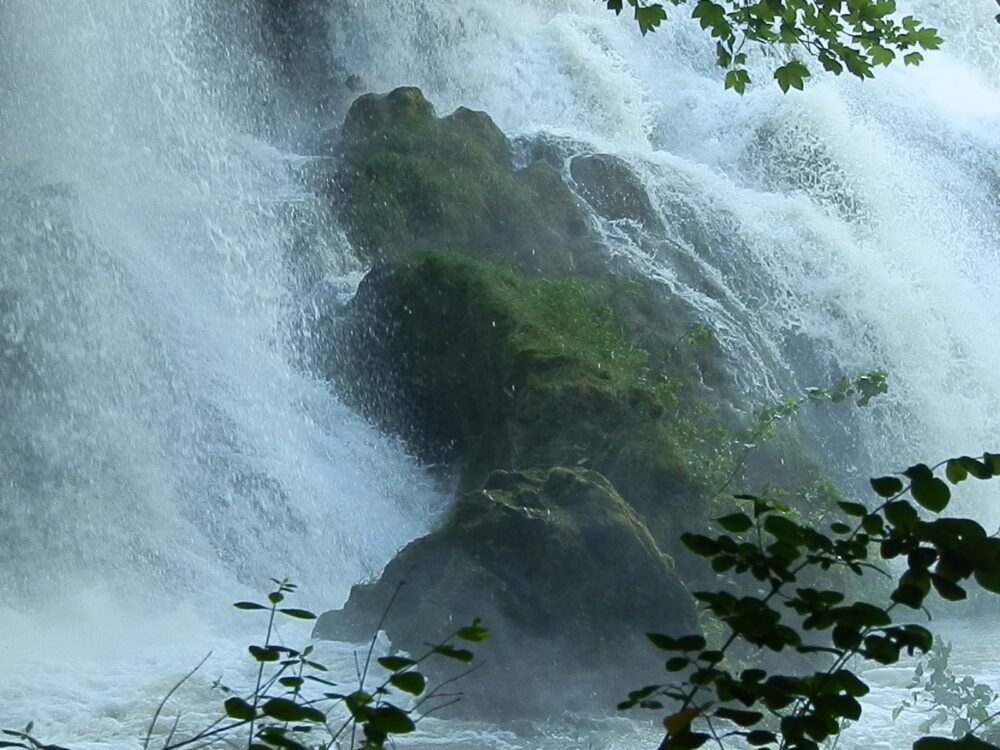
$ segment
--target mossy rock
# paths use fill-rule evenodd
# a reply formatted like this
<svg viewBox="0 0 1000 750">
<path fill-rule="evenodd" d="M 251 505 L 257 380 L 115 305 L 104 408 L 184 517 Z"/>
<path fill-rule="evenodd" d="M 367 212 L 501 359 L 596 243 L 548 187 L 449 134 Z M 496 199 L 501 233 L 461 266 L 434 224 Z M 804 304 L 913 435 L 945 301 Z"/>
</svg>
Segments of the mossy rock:
<svg viewBox="0 0 1000 750">
<path fill-rule="evenodd" d="M 427 252 L 372 271 L 363 281 L 338 330 L 337 341 L 322 364 L 329 377 L 339 381 L 339 391 L 383 427 L 403 436 L 424 461 L 454 468 L 461 492 L 477 488 L 495 469 L 520 469 L 556 465 L 584 465 L 605 474 L 645 519 L 658 540 L 675 540 L 677 514 L 694 521 L 700 492 L 688 467 L 695 438 L 707 439 L 711 431 L 697 434 L 695 413 L 709 391 L 702 382 L 698 355 L 693 348 L 676 345 L 677 330 L 685 330 L 663 289 L 648 280 L 616 277 L 538 277 L 451 253 Z M 345 360 L 337 356 L 341 350 L 355 353 Z"/>
<path fill-rule="evenodd" d="M 540 162 L 515 171 L 509 141 L 487 114 L 462 108 L 440 119 L 418 88 L 405 87 L 383 96 L 367 94 L 357 99 L 348 112 L 336 154 L 339 167 L 329 185 L 330 201 L 356 249 L 370 262 L 392 261 L 420 248 L 445 247 L 543 272 L 558 273 L 599 270 L 602 256 L 585 209 L 552 166 Z"/>
<path fill-rule="evenodd" d="M 609 710 L 631 690 L 659 677 L 660 661 L 644 636 L 644 632 L 694 633 L 697 623 L 693 600 L 637 515 L 600 474 L 582 469 L 556 468 L 543 471 L 494 473 L 480 490 L 461 497 L 444 527 L 402 549 L 377 582 L 355 586 L 344 609 L 324 614 L 316 624 L 316 637 L 358 641 L 370 639 L 391 599 L 393 604 L 383 627 L 394 646 L 415 654 L 478 616 L 491 631 L 492 639 L 472 646 L 485 665 L 458 685 L 467 696 L 458 707 L 466 714 L 500 719 L 545 716 L 562 709 Z"/>
</svg>

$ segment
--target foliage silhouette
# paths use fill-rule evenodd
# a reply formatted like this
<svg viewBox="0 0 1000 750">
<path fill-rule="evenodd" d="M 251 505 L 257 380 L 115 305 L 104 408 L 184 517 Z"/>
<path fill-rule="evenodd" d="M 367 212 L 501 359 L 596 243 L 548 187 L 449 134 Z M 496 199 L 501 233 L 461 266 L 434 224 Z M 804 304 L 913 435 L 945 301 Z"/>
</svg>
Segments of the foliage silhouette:
<svg viewBox="0 0 1000 750">
<path fill-rule="evenodd" d="M 665 3 L 642 0 L 601 0 L 618 15 L 627 7 L 632 7 L 634 18 L 643 34 L 654 30 L 668 17 L 664 5 L 692 5 L 691 15 L 716 41 L 717 64 L 726 70 L 725 87 L 743 94 L 751 81 L 745 44 L 751 42 L 777 54 L 782 63 L 774 68 L 773 77 L 784 93 L 793 88 L 801 90 L 811 73 L 809 67 L 795 55 L 800 52 L 819 63 L 825 71 L 838 75 L 846 71 L 862 79 L 874 77 L 875 68 L 889 65 L 901 56 L 906 65 L 917 65 L 923 60 L 923 51 L 938 49 L 942 42 L 935 29 L 926 27 L 910 14 L 896 21 L 896 0 L 759 0 L 755 2 L 740 0 L 669 0 Z"/>
<path fill-rule="evenodd" d="M 737 496 L 748 507 L 715 520 L 724 533 L 718 535 L 684 534 L 682 541 L 694 554 L 707 559 L 715 574 L 749 577 L 759 595 L 721 590 L 696 592 L 695 597 L 729 630 L 719 648 L 710 648 L 702 635 L 674 638 L 654 633 L 647 634 L 654 647 L 671 654 L 664 665 L 668 673 L 686 673 L 681 682 L 634 690 L 618 708 L 664 708 L 663 697 L 677 702 L 677 709 L 663 720 L 667 735 L 660 750 L 694 749 L 714 739 L 721 748 L 727 738 L 738 738 L 752 746 L 796 750 L 817 750 L 826 739 L 837 737 L 844 723 L 861 717 L 860 699 L 870 689 L 850 666 L 855 658 L 884 665 L 897 663 L 902 653 L 929 652 L 933 636 L 926 626 L 894 620 L 897 611 L 922 610 L 932 593 L 949 602 L 964 599 L 970 579 L 990 593 L 1000 593 L 1000 537 L 988 535 L 979 523 L 968 518 L 934 517 L 946 509 L 951 499 L 951 486 L 973 477 L 982 481 L 1000 475 L 1000 455 L 987 453 L 980 460 L 964 455 L 930 467 L 920 463 L 895 476 L 879 477 L 869 482 L 880 501 L 872 510 L 859 502 L 839 501 L 840 518 L 828 523 L 828 532 L 790 518 L 785 507 L 764 497 Z M 824 668 L 808 673 L 772 673 L 763 668 L 732 670 L 726 662 L 732 648 L 737 643 L 777 653 L 790 652 L 828 660 Z M 851 602 L 843 592 L 816 581 L 844 569 L 859 577 L 875 571 L 891 578 L 895 585 L 886 602 L 874 604 L 857 597 Z M 996 748 L 974 736 L 984 722 L 957 737 L 923 737 L 914 744 L 914 750 L 942 750 L 946 748 Z M 878 567 L 879 561 L 904 565 L 898 574 Z"/>
</svg>

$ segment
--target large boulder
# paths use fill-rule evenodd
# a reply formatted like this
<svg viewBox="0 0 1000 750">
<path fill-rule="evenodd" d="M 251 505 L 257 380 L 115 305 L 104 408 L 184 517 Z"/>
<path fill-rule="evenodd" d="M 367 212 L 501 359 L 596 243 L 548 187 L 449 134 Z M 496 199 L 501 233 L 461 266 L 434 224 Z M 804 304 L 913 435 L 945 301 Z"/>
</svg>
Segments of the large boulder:
<svg viewBox="0 0 1000 750">
<path fill-rule="evenodd" d="M 330 202 L 356 250 L 369 262 L 392 261 L 420 248 L 447 248 L 542 272 L 559 273 L 600 268 L 603 260 L 584 207 L 552 166 L 540 161 L 518 170 L 514 168 L 509 140 L 485 113 L 462 108 L 440 119 L 418 88 L 401 87 L 385 95 L 365 94 L 352 103 L 333 149 L 338 166 L 327 186 Z"/>
<path fill-rule="evenodd" d="M 493 473 L 482 489 L 460 498 L 444 527 L 408 545 L 391 561 L 378 581 L 354 587 L 344 609 L 322 615 L 315 628 L 316 637 L 356 641 L 370 638 L 402 580 L 383 628 L 394 646 L 414 654 L 478 616 L 491 631 L 492 639 L 475 647 L 484 665 L 458 685 L 467 697 L 459 706 L 465 714 L 492 718 L 548 715 L 560 709 L 609 710 L 631 690 L 662 675 L 661 664 L 643 634 L 647 632 L 694 633 L 697 624 L 693 600 L 641 521 L 602 475 L 582 469 L 554 468 L 545 471 Z"/>
<path fill-rule="evenodd" d="M 689 321 L 671 305 L 663 289 L 643 279 L 566 277 L 550 278 L 522 274 L 451 253 L 420 253 L 394 265 L 376 268 L 366 277 L 339 322 L 336 346 L 330 346 L 321 364 L 329 377 L 339 382 L 338 391 L 382 427 L 404 437 L 421 460 L 450 468 L 458 477 L 459 491 L 475 490 L 494 470 L 523 469 L 556 465 L 581 465 L 602 472 L 641 515 L 660 543 L 675 549 L 679 518 L 689 528 L 698 524 L 700 491 L 689 466 L 721 439 L 705 399 L 721 390 L 712 341 L 694 347 L 683 341 Z"/>
</svg>

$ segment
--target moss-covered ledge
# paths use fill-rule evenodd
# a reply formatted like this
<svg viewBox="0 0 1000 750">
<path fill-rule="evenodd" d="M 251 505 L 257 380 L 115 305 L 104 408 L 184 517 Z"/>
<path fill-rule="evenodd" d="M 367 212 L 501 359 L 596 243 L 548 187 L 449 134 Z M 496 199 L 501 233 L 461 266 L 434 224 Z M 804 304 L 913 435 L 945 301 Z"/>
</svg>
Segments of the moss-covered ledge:
<svg viewBox="0 0 1000 750">
<path fill-rule="evenodd" d="M 454 468 L 462 492 L 478 488 L 492 471 L 557 465 L 584 466 L 601 472 L 642 515 L 657 539 L 675 545 L 679 517 L 697 515 L 697 473 L 688 468 L 710 452 L 717 435 L 705 413 L 706 377 L 719 377 L 712 367 L 712 346 L 678 345 L 688 324 L 671 306 L 664 290 L 648 280 L 615 277 L 537 276 L 449 252 L 421 252 L 393 264 L 376 268 L 363 280 L 339 327 L 340 349 L 355 353 L 344 362 L 331 353 L 323 364 L 328 375 L 339 382 L 341 391 L 380 425 L 405 437 L 422 459 Z"/>
</svg>

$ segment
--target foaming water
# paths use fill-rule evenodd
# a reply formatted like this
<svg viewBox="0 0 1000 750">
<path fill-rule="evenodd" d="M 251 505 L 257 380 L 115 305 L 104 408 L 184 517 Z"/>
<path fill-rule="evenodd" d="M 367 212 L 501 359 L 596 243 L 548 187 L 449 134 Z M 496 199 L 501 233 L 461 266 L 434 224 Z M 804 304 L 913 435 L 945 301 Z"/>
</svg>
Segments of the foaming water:
<svg viewBox="0 0 1000 750">
<path fill-rule="evenodd" d="M 136 747 L 155 706 L 175 679 L 215 648 L 213 668 L 225 672 L 260 627 L 229 615 L 230 603 L 262 588 L 270 576 L 288 576 L 303 586 L 301 606 L 319 609 L 340 603 L 353 583 L 377 573 L 397 548 L 429 526 L 441 500 L 431 481 L 397 444 L 372 430 L 321 383 L 293 365 L 294 283 L 287 256 L 298 228 L 293 220 L 313 199 L 300 183 L 302 157 L 277 150 L 264 137 L 281 124 L 275 113 L 258 109 L 271 83 L 263 62 L 240 44 L 254 32 L 239 4 L 190 2 L 5 2 L 0 7 L 0 92 L 5 102 L 0 121 L 0 333 L 3 387 L 0 397 L 0 584 L 5 592 L 0 611 L 0 727 L 20 726 L 34 718 L 39 735 L 69 744 Z M 196 682 L 186 713 L 191 723 L 222 701 L 206 678 Z M 350 268 L 347 248 L 330 247 L 328 268 Z"/>
</svg>

